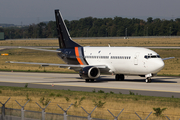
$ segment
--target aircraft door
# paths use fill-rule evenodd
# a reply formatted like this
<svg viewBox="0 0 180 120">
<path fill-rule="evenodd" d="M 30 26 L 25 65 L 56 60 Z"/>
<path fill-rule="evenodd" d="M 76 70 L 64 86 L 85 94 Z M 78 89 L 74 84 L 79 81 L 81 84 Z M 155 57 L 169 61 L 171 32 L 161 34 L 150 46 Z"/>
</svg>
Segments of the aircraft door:
<svg viewBox="0 0 180 120">
<path fill-rule="evenodd" d="M 101 60 L 101 51 L 102 50 L 98 51 L 98 56 L 97 57 L 99 58 L 97 59 L 100 64 Z"/>
<path fill-rule="evenodd" d="M 138 62 L 139 52 L 137 52 L 134 57 L 134 65 L 138 65 Z"/>
</svg>

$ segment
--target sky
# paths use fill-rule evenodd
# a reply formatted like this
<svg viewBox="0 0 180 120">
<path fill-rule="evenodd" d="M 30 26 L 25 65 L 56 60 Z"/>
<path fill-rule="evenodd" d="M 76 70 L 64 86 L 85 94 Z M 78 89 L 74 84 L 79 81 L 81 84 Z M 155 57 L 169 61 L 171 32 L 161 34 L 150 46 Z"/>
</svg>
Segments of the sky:
<svg viewBox="0 0 180 120">
<path fill-rule="evenodd" d="M 164 19 L 168 19 L 166 20 L 180 18 L 180 0 L 0 0 L 0 24 L 2 23 L 19 25 L 23 25 L 36 24 L 43 21 L 48 21 L 52 20 L 55 21 L 54 11 L 55 9 L 59 9 L 60 10 L 62 14 L 64 19 L 71 20 L 77 20 L 81 18 L 90 17 L 88 16 L 99 18 L 106 18 L 110 17 L 113 18 L 117 16 L 119 17 L 136 18 L 142 19 L 146 20 L 148 17 L 152 17 L 153 19 L 157 18 Z"/>
</svg>

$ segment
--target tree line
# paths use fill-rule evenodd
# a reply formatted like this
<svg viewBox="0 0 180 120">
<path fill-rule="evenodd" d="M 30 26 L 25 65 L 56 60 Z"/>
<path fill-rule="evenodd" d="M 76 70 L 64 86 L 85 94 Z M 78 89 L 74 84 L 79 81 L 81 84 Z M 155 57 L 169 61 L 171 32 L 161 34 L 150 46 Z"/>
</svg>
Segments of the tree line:
<svg viewBox="0 0 180 120">
<path fill-rule="evenodd" d="M 65 20 L 66 25 L 70 33 L 71 37 L 112 37 L 133 36 L 171 36 L 169 35 L 175 36 L 180 35 L 180 18 L 178 18 L 174 20 L 167 20 L 158 18 L 154 19 L 151 17 L 147 18 L 147 21 L 141 19 L 133 18 L 132 19 L 119 17 L 109 18 L 101 18 L 85 17 L 87 18 L 82 18 L 78 20 L 73 20 L 71 21 Z M 56 24 L 55 21 L 50 21 L 46 23 L 45 22 L 41 22 L 38 24 L 31 24 L 31 25 L 19 28 L 20 27 L 14 27 L 0 28 L 0 32 L 4 32 L 5 34 L 5 39 L 9 39 L 30 38 L 57 38 Z"/>
</svg>

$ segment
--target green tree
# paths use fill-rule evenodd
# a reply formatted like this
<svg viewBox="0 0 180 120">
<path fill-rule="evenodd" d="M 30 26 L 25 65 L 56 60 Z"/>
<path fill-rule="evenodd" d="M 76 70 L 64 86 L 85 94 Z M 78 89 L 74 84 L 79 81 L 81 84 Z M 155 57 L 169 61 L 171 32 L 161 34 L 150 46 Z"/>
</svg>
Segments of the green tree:
<svg viewBox="0 0 180 120">
<path fill-rule="evenodd" d="M 33 26 L 31 24 L 28 29 L 28 38 L 32 38 L 33 34 L 34 30 L 33 32 Z"/>
<path fill-rule="evenodd" d="M 45 34 L 46 36 L 45 32 L 46 24 L 44 22 L 40 22 L 37 26 L 38 26 L 38 37 L 41 38 L 45 38 L 46 37 Z"/>
<path fill-rule="evenodd" d="M 152 23 L 153 22 L 153 18 L 152 17 L 148 17 L 147 19 L 147 23 Z"/>
</svg>

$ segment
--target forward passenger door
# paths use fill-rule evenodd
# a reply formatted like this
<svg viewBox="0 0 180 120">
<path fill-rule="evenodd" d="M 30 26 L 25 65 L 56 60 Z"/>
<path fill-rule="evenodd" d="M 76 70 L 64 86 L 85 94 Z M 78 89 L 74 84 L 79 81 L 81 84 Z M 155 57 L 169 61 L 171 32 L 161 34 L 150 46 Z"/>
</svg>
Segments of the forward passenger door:
<svg viewBox="0 0 180 120">
<path fill-rule="evenodd" d="M 138 65 L 138 61 L 139 55 L 141 53 L 137 52 L 136 53 L 134 56 L 134 65 Z"/>
</svg>

